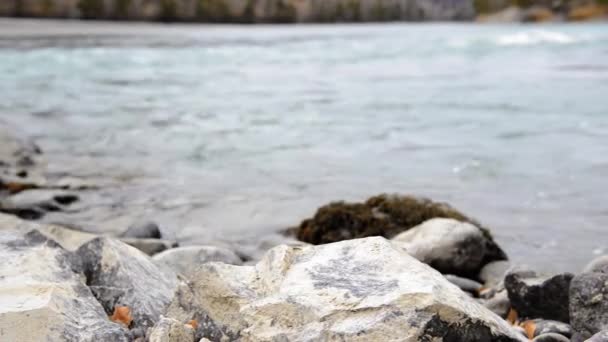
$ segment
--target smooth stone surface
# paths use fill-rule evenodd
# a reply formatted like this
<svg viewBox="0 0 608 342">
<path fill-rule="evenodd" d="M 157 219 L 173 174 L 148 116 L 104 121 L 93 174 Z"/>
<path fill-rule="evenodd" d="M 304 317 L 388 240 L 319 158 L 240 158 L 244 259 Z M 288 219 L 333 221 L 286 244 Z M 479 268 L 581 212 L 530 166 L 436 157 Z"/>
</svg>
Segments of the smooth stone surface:
<svg viewBox="0 0 608 342">
<path fill-rule="evenodd" d="M 444 278 L 441 274 L 407 254 L 399 244 L 379 237 L 372 237 L 317 246 L 303 247 L 279 246 L 273 249 L 255 266 L 236 266 L 219 263 L 205 263 L 196 274 L 192 282 L 193 295 L 215 324 L 228 336 L 238 336 L 244 341 L 274 340 L 297 341 L 329 340 L 371 341 L 376 340 L 427 341 L 443 339 L 449 341 L 521 341 L 519 335 L 503 320 L 482 306 Z"/>
<path fill-rule="evenodd" d="M 568 291 L 573 275 L 568 273 L 560 274 L 552 276 L 536 276 L 529 272 L 519 272 L 515 271 L 510 273 L 505 277 L 504 284 L 508 292 L 509 299 L 513 307 L 522 318 L 541 318 L 569 322 L 569 298 Z"/>
<path fill-rule="evenodd" d="M 587 340 L 589 342 L 608 342 L 608 330 L 604 330 L 604 331 L 599 332 Z"/>
<path fill-rule="evenodd" d="M 178 243 L 174 241 L 146 238 L 147 239 L 131 238 L 122 238 L 121 241 L 131 246 L 136 248 L 141 251 L 150 256 L 154 255 L 173 248 L 178 247 Z"/>
<path fill-rule="evenodd" d="M 8 197 L 0 201 L 0 211 L 13 214 L 25 219 L 37 219 L 43 216 L 48 212 L 62 211 L 68 209 L 70 204 L 78 200 L 78 196 L 64 191 L 44 189 L 33 189 L 31 190 L 23 191 Z"/>
<path fill-rule="evenodd" d="M 98 237 L 81 246 L 76 253 L 81 258 L 87 283 L 108 314 L 112 312 L 116 305 L 131 307 L 134 327 L 148 328 L 154 325 L 171 300 L 177 283 L 175 276 L 166 274 L 155 265 L 149 257 L 140 251 L 115 239 L 104 237 Z"/>
<path fill-rule="evenodd" d="M 202 264 L 208 262 L 221 262 L 236 265 L 242 265 L 242 260 L 232 251 L 226 248 L 211 246 L 189 246 L 170 249 L 153 256 L 153 260 L 160 268 L 167 268 L 176 273 L 189 277 Z"/>
<path fill-rule="evenodd" d="M 573 334 L 573 329 L 569 324 L 557 321 L 552 320 L 534 319 L 532 321 L 535 327 L 534 332 L 534 336 L 538 336 L 543 334 L 552 333 L 556 333 L 562 335 L 566 337 L 571 337 Z"/>
<path fill-rule="evenodd" d="M 481 230 L 472 224 L 458 221 L 453 219 L 437 218 L 427 221 L 396 236 L 392 240 L 401 244 L 408 253 L 417 259 L 429 265 L 444 274 L 453 274 L 461 276 L 476 276 L 481 268 L 486 254 L 487 241 Z"/>
<path fill-rule="evenodd" d="M 450 274 L 447 274 L 443 276 L 453 284 L 459 287 L 461 290 L 475 294 L 478 294 L 482 286 L 479 282 L 469 279 Z"/>
<path fill-rule="evenodd" d="M 78 270 L 78 264 L 73 254 L 35 230 L 27 232 L 17 230 L 3 229 L 0 235 L 0 257 L 3 261 L 0 265 L 0 340 L 5 341 L 33 342 L 44 341 L 88 341 L 92 342 L 103 341 L 128 341 L 125 330 L 119 325 L 109 321 L 102 307 L 82 280 Z"/>
<path fill-rule="evenodd" d="M 570 339 L 562 335 L 555 333 L 547 333 L 535 337 L 532 341 L 535 342 L 570 342 Z"/>
<path fill-rule="evenodd" d="M 584 338 L 588 338 L 597 333 L 603 330 L 608 330 L 608 273 L 592 272 L 594 273 L 583 273 L 575 276 L 571 283 L 570 290 L 570 300 L 569 304 L 571 321 L 572 328 Z"/>
<path fill-rule="evenodd" d="M 194 342 L 194 329 L 174 319 L 162 317 L 155 326 L 151 328 L 149 339 L 149 342 Z"/>
<path fill-rule="evenodd" d="M 588 264 L 587 264 L 583 270 L 583 273 L 594 272 L 608 273 L 608 255 L 603 255 L 599 257 L 598 257 L 593 260 Z"/>
<path fill-rule="evenodd" d="M 503 318 L 506 318 L 511 307 L 511 304 L 508 297 L 507 291 L 503 289 L 504 290 L 496 292 L 491 298 L 482 301 L 482 303 L 485 307 L 499 316 Z"/>
<path fill-rule="evenodd" d="M 511 267 L 511 262 L 504 260 L 494 261 L 487 264 L 482 268 L 479 274 L 479 279 L 483 282 L 486 287 L 490 287 L 498 284 L 503 281 L 505 276 Z"/>
<path fill-rule="evenodd" d="M 159 226 L 155 222 L 151 221 L 146 221 L 142 222 L 137 222 L 128 227 L 128 229 L 120 236 L 128 238 L 149 239 L 159 239 L 162 237 Z"/>
</svg>

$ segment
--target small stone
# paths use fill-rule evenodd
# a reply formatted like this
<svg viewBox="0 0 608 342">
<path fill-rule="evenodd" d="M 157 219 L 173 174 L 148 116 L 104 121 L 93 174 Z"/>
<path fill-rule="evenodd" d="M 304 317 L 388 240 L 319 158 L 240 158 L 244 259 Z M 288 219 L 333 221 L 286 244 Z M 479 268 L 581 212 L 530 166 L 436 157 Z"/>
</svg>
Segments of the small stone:
<svg viewBox="0 0 608 342">
<path fill-rule="evenodd" d="M 504 278 L 511 266 L 510 262 L 505 260 L 500 260 L 498 261 L 494 261 L 487 264 L 482 268 L 479 274 L 479 279 L 483 282 L 486 287 L 490 287 L 498 284 L 504 280 Z"/>
<path fill-rule="evenodd" d="M 202 264 L 208 262 L 221 262 L 234 265 L 241 265 L 242 261 L 234 252 L 228 249 L 214 246 L 189 246 L 170 249 L 157 254 L 152 258 L 159 267 L 165 267 L 176 273 L 189 277 Z"/>
<path fill-rule="evenodd" d="M 162 317 L 155 326 L 151 329 L 149 342 L 194 342 L 194 329 L 174 319 Z"/>
<path fill-rule="evenodd" d="M 545 333 L 547 334 L 542 334 L 536 337 L 531 341 L 535 342 L 570 342 L 570 339 L 562 335 L 555 333 Z"/>
<path fill-rule="evenodd" d="M 485 307 L 499 316 L 503 318 L 506 318 L 511 307 L 511 306 L 506 289 L 495 293 L 493 297 L 489 299 L 482 301 L 482 303 Z"/>
<path fill-rule="evenodd" d="M 608 255 L 604 255 L 599 257 L 598 257 L 593 260 L 587 265 L 585 267 L 582 273 L 597 272 L 604 273 L 608 273 Z"/>
<path fill-rule="evenodd" d="M 122 237 L 130 238 L 149 239 L 161 239 L 161 234 L 159 226 L 155 222 L 149 221 L 145 221 L 143 222 L 138 222 L 131 225 L 122 235 Z"/>
<path fill-rule="evenodd" d="M 534 327 L 534 336 L 538 336 L 543 334 L 552 333 L 556 333 L 562 335 L 566 337 L 571 337 L 573 333 L 572 327 L 569 324 L 557 321 L 551 320 L 535 319 L 527 322 L 532 322 Z"/>
<path fill-rule="evenodd" d="M 178 247 L 178 242 L 166 240 L 149 238 L 144 239 L 136 238 L 122 238 L 121 241 L 129 245 L 134 247 L 148 255 L 151 256 L 173 248 Z"/>
<path fill-rule="evenodd" d="M 584 338 L 588 338 L 600 331 L 608 329 L 608 273 L 592 272 L 590 273 L 582 273 L 573 278 L 570 288 L 570 315 L 572 328 Z"/>
<path fill-rule="evenodd" d="M 568 291 L 573 275 L 569 273 L 560 274 L 546 277 L 536 276 L 529 272 L 511 272 L 505 278 L 504 285 L 508 292 L 509 299 L 513 307 L 522 318 L 541 318 L 569 322 Z"/>
<path fill-rule="evenodd" d="M 599 332 L 591 337 L 591 338 L 586 341 L 589 342 L 608 342 L 608 330 L 604 330 L 600 332 Z"/>
<path fill-rule="evenodd" d="M 459 287 L 461 290 L 477 295 L 482 287 L 481 284 L 473 280 L 457 276 L 455 275 L 447 274 L 443 276 L 449 281 Z"/>
</svg>

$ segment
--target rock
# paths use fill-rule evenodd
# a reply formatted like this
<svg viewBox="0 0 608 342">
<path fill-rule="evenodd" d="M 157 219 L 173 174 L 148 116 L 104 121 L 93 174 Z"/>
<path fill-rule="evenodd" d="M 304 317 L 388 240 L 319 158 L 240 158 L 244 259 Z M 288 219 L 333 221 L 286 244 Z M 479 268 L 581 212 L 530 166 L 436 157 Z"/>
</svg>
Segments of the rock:
<svg viewBox="0 0 608 342">
<path fill-rule="evenodd" d="M 151 330 L 149 342 L 194 342 L 194 329 L 174 319 L 162 317 L 158 322 Z"/>
<path fill-rule="evenodd" d="M 37 189 L 33 190 L 23 191 L 6 198 L 0 202 L 0 211 L 13 214 L 24 219 L 38 219 L 45 215 L 47 212 L 60 211 L 67 209 L 69 205 L 78 200 L 78 196 L 63 191 L 43 189 Z"/>
<path fill-rule="evenodd" d="M 121 241 L 133 247 L 134 247 L 148 255 L 151 256 L 156 254 L 173 248 L 178 247 L 178 243 L 174 241 L 154 239 L 125 238 L 122 238 Z"/>
<path fill-rule="evenodd" d="M 153 256 L 154 262 L 161 268 L 166 267 L 174 272 L 188 277 L 202 264 L 208 262 L 221 262 L 236 265 L 241 265 L 242 261 L 235 253 L 228 249 L 219 247 L 209 246 L 189 246 L 170 249 Z"/>
<path fill-rule="evenodd" d="M 608 342 L 608 330 L 604 330 L 602 331 L 597 333 L 587 340 L 587 342 Z"/>
<path fill-rule="evenodd" d="M 452 341 L 522 341 L 505 321 L 486 309 L 445 279 L 441 274 L 411 257 L 397 244 L 379 237 L 373 237 L 318 246 L 298 247 L 279 246 L 269 251 L 256 266 L 236 266 L 219 263 L 204 263 L 192 279 L 193 295 L 218 328 L 227 336 L 238 337 L 245 341 L 285 341 L 342 340 L 363 341 L 386 340 L 421 341 L 441 340 Z"/>
<path fill-rule="evenodd" d="M 533 6 L 523 11 L 522 22 L 543 22 L 550 21 L 554 19 L 554 15 L 552 11 L 547 8 L 539 6 Z"/>
<path fill-rule="evenodd" d="M 608 255 L 605 255 L 598 257 L 590 262 L 589 264 L 584 267 L 583 273 L 596 272 L 604 273 L 608 273 Z"/>
<path fill-rule="evenodd" d="M 584 338 L 588 338 L 600 331 L 608 329 L 608 273 L 592 272 L 594 273 L 583 273 L 576 276 L 572 280 L 569 293 L 570 297 L 569 308 L 572 328 Z"/>
<path fill-rule="evenodd" d="M 479 279 L 483 282 L 486 287 L 491 287 L 496 285 L 502 282 L 507 272 L 511 267 L 510 262 L 505 260 L 501 260 L 499 261 L 494 261 L 487 264 L 482 268 L 479 274 Z"/>
<path fill-rule="evenodd" d="M 471 224 L 451 219 L 437 218 L 429 220 L 394 237 L 393 241 L 399 242 L 410 255 L 427 264 L 444 274 L 453 274 L 466 277 L 476 277 L 488 258 L 488 251 L 486 247 L 491 243 L 479 228 Z"/>
<path fill-rule="evenodd" d="M 167 275 L 156 266 L 149 257 L 138 250 L 117 240 L 105 237 L 98 237 L 81 246 L 76 252 L 82 261 L 87 282 L 93 293 L 109 315 L 116 305 L 131 307 L 134 327 L 139 328 L 145 328 L 153 326 L 172 299 L 177 282 L 174 275 Z"/>
<path fill-rule="evenodd" d="M 504 284 L 507 290 L 510 301 L 513 307 L 522 318 L 541 318 L 565 322 L 569 322 L 569 307 L 568 309 L 569 298 L 568 291 L 573 275 L 569 273 L 560 274 L 547 277 L 537 276 L 528 272 L 511 272 L 505 277 Z"/>
<path fill-rule="evenodd" d="M 515 6 L 511 6 L 495 13 L 487 14 L 482 14 L 477 17 L 477 21 L 483 22 L 500 23 L 513 23 L 522 21 L 523 13 L 522 9 Z"/>
<path fill-rule="evenodd" d="M 87 287 L 81 280 L 81 276 L 78 272 L 78 264 L 73 254 L 63 249 L 56 243 L 35 230 L 27 232 L 9 229 L 3 229 L 0 239 L 0 256 L 3 261 L 0 265 L 0 329 L 2 341 L 128 341 L 125 330 L 119 325 L 109 321 L 103 309 Z"/>
<path fill-rule="evenodd" d="M 459 287 L 461 290 L 477 295 L 482 288 L 481 284 L 473 280 L 456 276 L 451 274 L 447 274 L 443 276 L 453 284 Z"/>
<path fill-rule="evenodd" d="M 535 342 L 570 342 L 570 339 L 562 335 L 555 333 L 545 333 L 547 334 L 543 334 L 536 337 L 531 341 Z"/>
<path fill-rule="evenodd" d="M 590 3 L 580 6 L 576 6 L 570 9 L 567 15 L 568 20 L 575 21 L 584 21 L 602 19 L 606 19 L 608 16 L 608 7 L 597 4 Z"/>
<path fill-rule="evenodd" d="M 310 244 L 300 241 L 291 236 L 284 234 L 270 234 L 255 240 L 249 239 L 244 241 L 240 241 L 232 246 L 229 247 L 245 262 L 253 264 L 260 260 L 268 250 L 279 245 L 300 246 L 310 245 Z"/>
<path fill-rule="evenodd" d="M 138 222 L 131 225 L 122 235 L 122 237 L 130 238 L 147 239 L 160 239 L 162 235 L 161 234 L 159 226 L 155 222 L 149 221 L 143 222 Z"/>
<path fill-rule="evenodd" d="M 509 300 L 508 295 L 506 290 L 496 292 L 491 298 L 482 301 L 482 303 L 485 307 L 499 316 L 503 318 L 506 318 L 511 307 L 511 304 Z"/>
<path fill-rule="evenodd" d="M 536 319 L 533 320 L 529 320 L 522 323 L 524 327 L 527 331 L 531 331 L 533 336 L 534 337 L 545 334 L 551 333 L 555 333 L 570 338 L 573 334 L 572 328 L 569 324 L 557 321 L 552 320 Z"/>
</svg>

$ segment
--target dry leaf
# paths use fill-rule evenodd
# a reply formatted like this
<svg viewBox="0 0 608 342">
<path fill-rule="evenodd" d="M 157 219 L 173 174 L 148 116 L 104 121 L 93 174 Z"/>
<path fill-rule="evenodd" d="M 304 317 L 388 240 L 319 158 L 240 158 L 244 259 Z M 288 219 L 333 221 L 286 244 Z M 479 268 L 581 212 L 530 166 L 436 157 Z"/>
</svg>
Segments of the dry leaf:
<svg viewBox="0 0 608 342">
<path fill-rule="evenodd" d="M 115 306 L 114 312 L 112 316 L 110 318 L 113 322 L 125 325 L 127 327 L 129 327 L 132 321 L 132 318 L 130 310 L 128 306 Z"/>
<path fill-rule="evenodd" d="M 535 322 L 531 320 L 529 320 L 524 322 L 520 325 L 524 328 L 529 339 L 533 339 L 535 334 L 536 326 Z"/>
<path fill-rule="evenodd" d="M 507 322 L 508 322 L 512 325 L 514 325 L 516 322 L 518 318 L 518 315 L 516 311 L 512 308 L 511 308 L 507 316 Z"/>
</svg>

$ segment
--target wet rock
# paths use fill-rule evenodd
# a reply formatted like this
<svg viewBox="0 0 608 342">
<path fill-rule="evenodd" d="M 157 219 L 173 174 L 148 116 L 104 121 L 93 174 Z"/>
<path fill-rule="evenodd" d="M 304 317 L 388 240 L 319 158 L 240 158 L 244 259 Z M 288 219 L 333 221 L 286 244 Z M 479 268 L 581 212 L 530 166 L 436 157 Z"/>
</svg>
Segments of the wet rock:
<svg viewBox="0 0 608 342">
<path fill-rule="evenodd" d="M 570 287 L 570 322 L 574 330 L 584 338 L 588 338 L 600 331 L 608 329 L 608 273 L 591 272 L 577 275 L 572 281 Z"/>
<path fill-rule="evenodd" d="M 499 316 L 503 318 L 506 318 L 511 307 L 511 304 L 508 297 L 507 291 L 503 289 L 503 290 L 495 293 L 491 298 L 483 300 L 482 303 L 485 307 Z"/>
<path fill-rule="evenodd" d="M 269 251 L 256 266 L 236 266 L 219 263 L 203 264 L 193 278 L 192 285 L 194 296 L 215 324 L 225 335 L 244 340 L 397 340 L 428 341 L 436 340 L 459 341 L 521 341 L 519 337 L 507 323 L 480 305 L 448 281 L 439 273 L 408 255 L 400 246 L 383 238 L 373 237 L 319 246 L 297 247 L 279 246 Z"/>
<path fill-rule="evenodd" d="M 296 228 L 292 229 L 299 240 L 313 244 L 321 244 L 372 236 L 382 236 L 386 238 L 391 238 L 430 219 L 437 218 L 451 218 L 458 221 L 465 222 L 481 227 L 477 222 L 461 213 L 447 204 L 435 202 L 428 199 L 410 196 L 390 195 L 383 194 L 369 198 L 365 203 L 356 203 L 334 202 L 319 208 L 313 217 L 305 220 Z M 496 260 L 507 260 L 506 255 L 493 241 L 489 231 L 484 228 L 480 228 L 488 241 L 487 258 L 483 264 Z"/>
<path fill-rule="evenodd" d="M 598 257 L 593 260 L 588 264 L 584 267 L 583 273 L 596 272 L 604 273 L 608 273 L 608 255 L 605 255 Z"/>
<path fill-rule="evenodd" d="M 128 341 L 125 330 L 120 326 L 109 321 L 104 310 L 81 279 L 77 261 L 72 253 L 65 250 L 56 243 L 35 230 L 24 232 L 23 230 L 3 229 L 0 239 L 0 256 L 3 261 L 0 265 L 0 339 L 4 341 L 124 341 Z"/>
<path fill-rule="evenodd" d="M 536 337 L 531 341 L 535 342 L 570 342 L 570 339 L 562 335 L 555 333 L 545 333 L 547 334 L 543 334 Z"/>
<path fill-rule="evenodd" d="M 153 326 L 172 299 L 177 282 L 174 275 L 168 275 L 158 268 L 149 257 L 138 250 L 117 240 L 105 237 L 98 237 L 81 246 L 76 252 L 82 261 L 87 283 L 95 296 L 102 305 L 108 314 L 112 313 L 115 306 L 126 306 L 132 309 L 133 326 L 137 328 L 145 328 Z"/>
<path fill-rule="evenodd" d="M 62 191 L 43 189 L 37 189 L 33 190 L 23 191 L 8 197 L 0 201 L 0 211 L 13 214 L 24 219 L 39 219 L 48 212 L 61 211 L 68 209 L 69 205 L 78 200 L 76 195 Z"/>
<path fill-rule="evenodd" d="M 242 261 L 234 252 L 228 249 L 214 246 L 189 246 L 170 249 L 153 256 L 154 261 L 160 268 L 167 268 L 176 273 L 189 277 L 202 264 L 208 262 L 221 262 L 236 265 L 241 265 Z"/>
<path fill-rule="evenodd" d="M 155 222 L 149 221 L 142 222 L 138 222 L 131 225 L 121 236 L 127 238 L 150 239 L 159 239 L 162 237 L 159 226 Z"/>
<path fill-rule="evenodd" d="M 131 246 L 136 248 L 141 251 L 150 256 L 154 255 L 173 248 L 178 247 L 178 243 L 174 241 L 155 239 L 149 239 L 127 238 L 122 238 L 121 241 Z"/>
<path fill-rule="evenodd" d="M 149 340 L 149 342 L 194 342 L 194 329 L 176 320 L 170 318 L 162 317 L 158 322 L 151 330 Z"/>
<path fill-rule="evenodd" d="M 466 277 L 476 277 L 487 259 L 488 255 L 487 246 L 491 243 L 480 229 L 472 224 L 451 219 L 438 218 L 429 220 L 394 237 L 393 241 L 400 243 L 407 252 L 419 260 L 429 265 L 444 274 L 453 274 Z"/>
<path fill-rule="evenodd" d="M 551 320 L 535 319 L 523 322 L 524 327 L 528 327 L 525 329 L 532 332 L 533 337 L 545 334 L 551 333 L 555 333 L 569 338 L 573 335 L 573 331 L 571 326 L 569 324 L 557 321 Z"/>
<path fill-rule="evenodd" d="M 568 291 L 573 275 L 568 273 L 560 274 L 552 276 L 538 276 L 528 272 L 519 272 L 515 271 L 510 273 L 505 277 L 504 284 L 508 292 L 509 298 L 513 307 L 521 317 L 528 318 L 541 318 L 565 322 L 569 322 L 569 307 L 568 309 L 569 298 Z"/>
<path fill-rule="evenodd" d="M 587 342 L 608 342 L 608 330 L 604 330 L 604 331 L 599 332 L 587 340 Z"/>
<path fill-rule="evenodd" d="M 511 266 L 510 262 L 505 260 L 498 261 L 494 261 L 487 264 L 482 268 L 479 274 L 479 279 L 483 282 L 486 287 L 494 286 L 502 282 L 504 278 Z"/>
<path fill-rule="evenodd" d="M 473 280 L 449 274 L 444 275 L 444 277 L 453 284 L 459 287 L 461 290 L 477 295 L 482 287 L 480 283 Z"/>
</svg>

